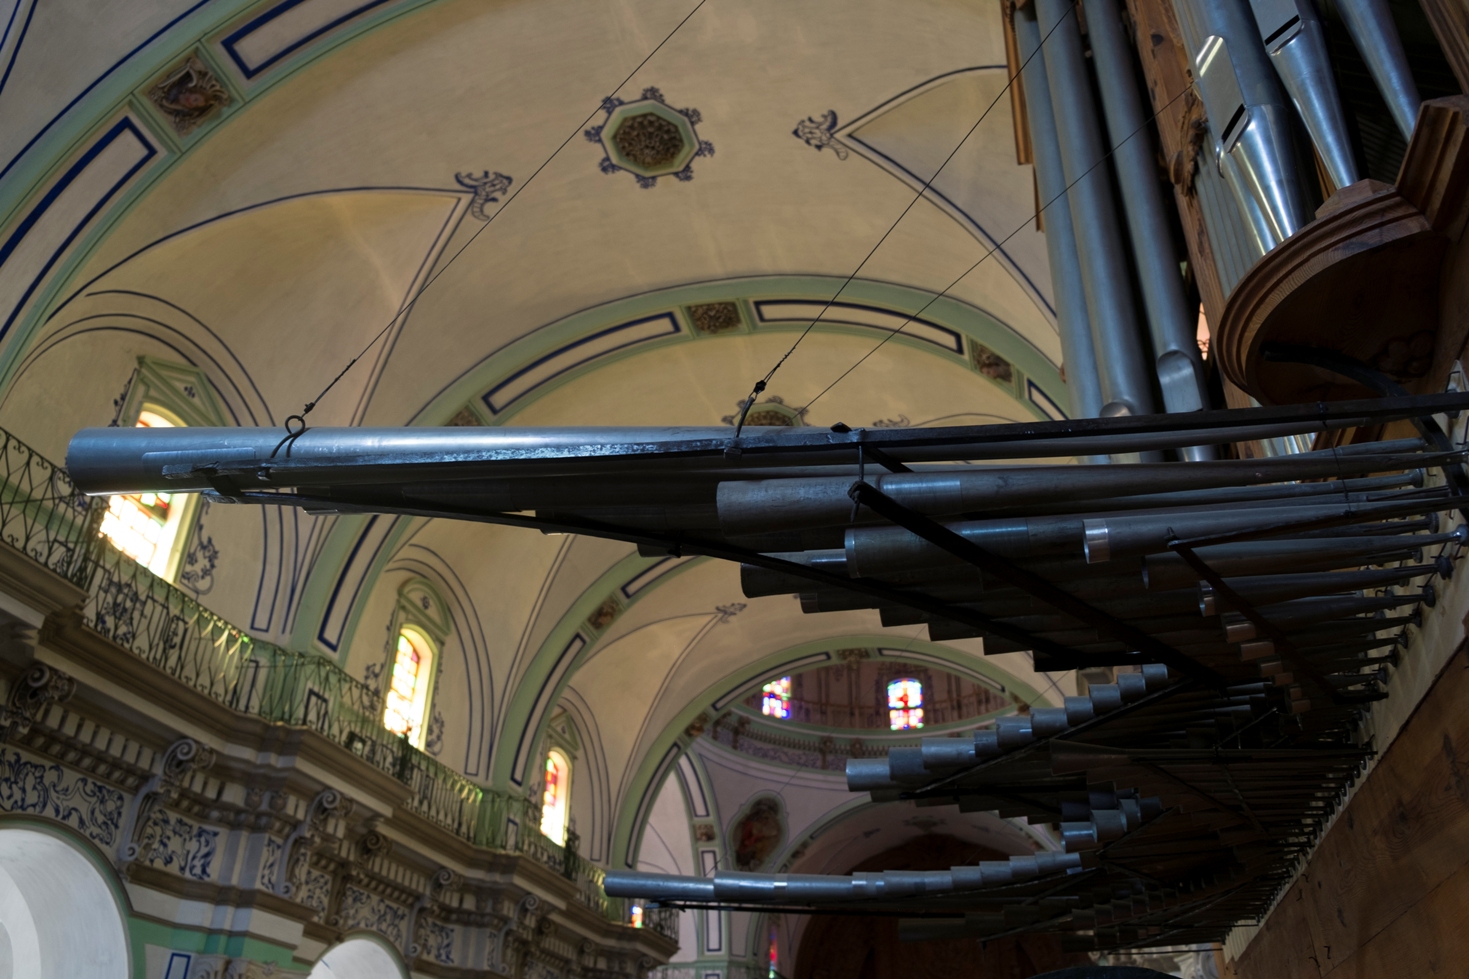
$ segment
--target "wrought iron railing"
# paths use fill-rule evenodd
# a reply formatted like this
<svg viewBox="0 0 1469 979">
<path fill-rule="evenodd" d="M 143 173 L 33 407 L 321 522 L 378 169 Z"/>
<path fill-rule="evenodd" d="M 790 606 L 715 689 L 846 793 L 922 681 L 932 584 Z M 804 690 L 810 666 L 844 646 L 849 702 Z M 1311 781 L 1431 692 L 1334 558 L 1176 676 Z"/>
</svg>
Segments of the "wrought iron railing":
<svg viewBox="0 0 1469 979">
<path fill-rule="evenodd" d="M 68 580 L 82 585 L 87 574 L 89 545 L 95 534 L 92 525 L 93 500 L 76 490 L 65 470 L 46 459 L 8 433 L 0 429 L 0 480 L 0 539 Z"/>
<path fill-rule="evenodd" d="M 3 430 L 0 434 L 0 540 L 87 591 L 81 615 L 88 628 L 226 707 L 270 721 L 315 730 L 408 786 L 406 809 L 479 847 L 521 853 L 575 880 L 582 903 L 618 923 L 631 925 L 627 903 L 604 894 L 601 870 L 539 833 L 539 811 L 533 800 L 486 789 L 450 769 L 381 726 L 381 694 L 324 657 L 292 651 L 249 636 L 115 548 L 97 532 L 107 501 L 78 493 L 66 472 Z"/>
</svg>

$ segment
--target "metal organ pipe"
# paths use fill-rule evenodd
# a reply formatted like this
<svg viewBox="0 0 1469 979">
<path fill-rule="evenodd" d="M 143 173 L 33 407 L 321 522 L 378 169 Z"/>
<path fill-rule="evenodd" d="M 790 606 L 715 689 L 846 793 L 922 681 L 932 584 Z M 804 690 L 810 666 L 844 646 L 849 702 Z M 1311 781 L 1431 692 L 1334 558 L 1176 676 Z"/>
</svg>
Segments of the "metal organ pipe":
<svg viewBox="0 0 1469 979">
<path fill-rule="evenodd" d="M 1182 278 L 1172 243 L 1171 227 L 1159 186 L 1153 148 L 1134 75 L 1134 69 L 1115 0 L 1085 0 L 1085 9 L 1097 77 L 1149 328 L 1158 379 L 1167 412 L 1198 411 L 1208 403 L 1201 353 L 1196 342 L 1196 324 L 1185 303 Z M 1181 454 L 1190 461 L 1200 461 L 1217 457 L 1212 445 L 1184 448 Z"/>
<path fill-rule="evenodd" d="M 1330 64 L 1322 25 L 1311 0 L 1250 0 L 1261 39 L 1286 90 L 1300 115 L 1333 184 L 1339 189 L 1357 181 L 1359 177 L 1341 104 Z"/>
<path fill-rule="evenodd" d="M 1175 0 L 1195 68 L 1195 75 L 1216 144 L 1215 160 L 1262 252 L 1268 252 L 1312 219 L 1302 196 L 1298 164 L 1292 148 L 1288 105 L 1281 93 L 1253 17 L 1242 0 Z"/>
<path fill-rule="evenodd" d="M 1397 30 L 1385 0 L 1340 0 L 1338 7 L 1355 45 L 1361 54 L 1399 129 L 1405 139 L 1410 139 L 1415 125 L 1421 99 L 1412 76 Z"/>
<path fill-rule="evenodd" d="M 1042 44 L 1033 3 L 1014 11 L 1014 27 L 1023 64 L 1022 72 L 1037 186 L 1042 206 L 1054 200 L 1054 205 L 1044 210 L 1044 233 L 1053 287 L 1053 294 L 1072 411 L 1075 417 L 1098 417 L 1104 403 L 1081 275 L 1075 232 L 1066 191 L 1066 184 L 1044 59 L 1037 55 Z"/>
<path fill-rule="evenodd" d="M 1075 12 L 1067 0 L 1036 0 L 1039 28 L 1049 36 L 1044 55 L 1073 222 L 1104 399 L 1103 416 L 1149 413 L 1152 409 L 1151 387 L 1144 355 L 1144 341 L 1137 329 L 1138 318 L 1133 305 L 1131 283 L 1105 161 L 1106 155 L 1094 110 Z"/>
</svg>

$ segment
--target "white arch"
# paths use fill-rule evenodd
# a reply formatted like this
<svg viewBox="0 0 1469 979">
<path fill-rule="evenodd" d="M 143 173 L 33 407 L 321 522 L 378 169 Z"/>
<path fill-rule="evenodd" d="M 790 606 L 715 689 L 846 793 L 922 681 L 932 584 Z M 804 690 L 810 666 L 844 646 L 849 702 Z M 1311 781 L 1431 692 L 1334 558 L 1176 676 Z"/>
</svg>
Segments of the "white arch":
<svg viewBox="0 0 1469 979">
<path fill-rule="evenodd" d="M 58 835 L 31 827 L 0 826 L 0 966 L 0 976 L 33 979 L 127 979 L 131 974 L 130 951 L 124 910 L 104 873 L 76 845 Z"/>
<path fill-rule="evenodd" d="M 327 950 L 309 974 L 308 979 L 408 979 L 408 974 L 397 956 L 381 942 L 371 937 L 358 936 L 350 938 Z"/>
</svg>

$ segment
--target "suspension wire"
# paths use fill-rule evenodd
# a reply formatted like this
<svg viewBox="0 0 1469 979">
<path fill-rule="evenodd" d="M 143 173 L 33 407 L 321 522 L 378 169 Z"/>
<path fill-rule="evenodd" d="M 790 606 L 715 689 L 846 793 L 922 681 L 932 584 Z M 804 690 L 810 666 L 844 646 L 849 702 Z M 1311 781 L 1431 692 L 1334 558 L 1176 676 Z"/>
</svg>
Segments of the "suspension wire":
<svg viewBox="0 0 1469 979">
<path fill-rule="evenodd" d="M 614 97 L 702 7 L 708 0 L 698 0 L 694 7 L 679 22 L 606 97 L 600 100 L 597 107 L 535 170 L 530 176 L 418 290 L 412 297 L 315 398 L 305 404 L 300 414 L 289 416 L 286 421 L 289 441 L 305 431 L 305 418 L 319 402 L 386 333 L 409 313 L 426 290 L 433 285 L 495 219 L 504 212 L 546 167 L 604 108 L 608 100 Z M 301 428 L 293 431 L 290 424 L 292 420 L 299 421 Z"/>
<path fill-rule="evenodd" d="M 925 195 L 938 176 L 1006 94 L 1031 60 L 1039 54 L 1045 42 L 1068 16 L 1074 16 L 1081 0 L 1072 0 L 1071 7 L 1045 35 L 1036 49 L 1007 80 L 1004 86 L 976 121 L 869 251 L 857 266 L 771 369 L 753 386 L 750 396 L 745 400 L 736 426 L 735 437 L 739 437 L 749 411 L 757 396 L 765 390 L 769 382 L 845 290 L 853 281 L 903 219 Z"/>
<path fill-rule="evenodd" d="M 997 252 L 1013 237 L 1027 227 L 1055 202 L 1066 196 L 1070 189 L 1086 177 L 1115 153 L 1116 147 L 1108 151 L 1052 198 L 1041 205 L 1033 215 L 1006 236 L 941 291 L 937 293 L 915 312 L 909 315 L 900 327 L 887 335 L 870 350 L 807 403 L 800 411 L 805 411 L 894 337 L 901 333 L 933 304 L 945 296 L 982 263 Z M 1135 137 L 1145 129 L 1164 111 L 1194 87 L 1190 85 L 1182 89 L 1131 133 L 1117 144 L 1118 148 Z"/>
</svg>

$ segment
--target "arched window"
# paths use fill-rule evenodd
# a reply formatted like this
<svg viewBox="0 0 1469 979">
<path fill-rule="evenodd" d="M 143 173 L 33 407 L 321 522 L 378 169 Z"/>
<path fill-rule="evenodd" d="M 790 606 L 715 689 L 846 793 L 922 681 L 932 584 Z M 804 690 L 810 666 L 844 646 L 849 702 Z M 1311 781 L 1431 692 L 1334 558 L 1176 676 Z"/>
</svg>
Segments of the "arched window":
<svg viewBox="0 0 1469 979">
<path fill-rule="evenodd" d="M 770 716 L 781 719 L 789 719 L 790 711 L 789 704 L 791 693 L 791 678 L 787 676 L 766 683 L 762 689 L 762 711 L 764 715 Z"/>
<path fill-rule="evenodd" d="M 172 581 L 176 572 L 184 536 L 182 532 L 189 498 L 185 495 L 165 493 L 144 493 L 133 495 L 110 497 L 101 526 L 101 533 L 124 554 L 146 567 L 156 575 Z M 161 413 L 160 409 L 149 407 L 139 412 L 136 427 L 163 428 L 180 426 L 180 422 Z"/>
<path fill-rule="evenodd" d="M 923 694 L 921 682 L 912 678 L 900 678 L 890 682 L 887 687 L 890 727 L 893 731 L 923 728 Z"/>
<path fill-rule="evenodd" d="M 571 773 L 570 761 L 561 750 L 552 748 L 548 753 L 545 768 L 545 782 L 542 802 L 541 833 L 557 844 L 565 844 L 569 818 L 569 796 Z"/>
<path fill-rule="evenodd" d="M 402 735 L 406 734 L 413 745 L 421 748 L 423 744 L 428 695 L 432 677 L 433 646 L 424 634 L 410 627 L 403 627 L 399 633 L 385 704 L 383 724 L 391 732 Z"/>
</svg>

